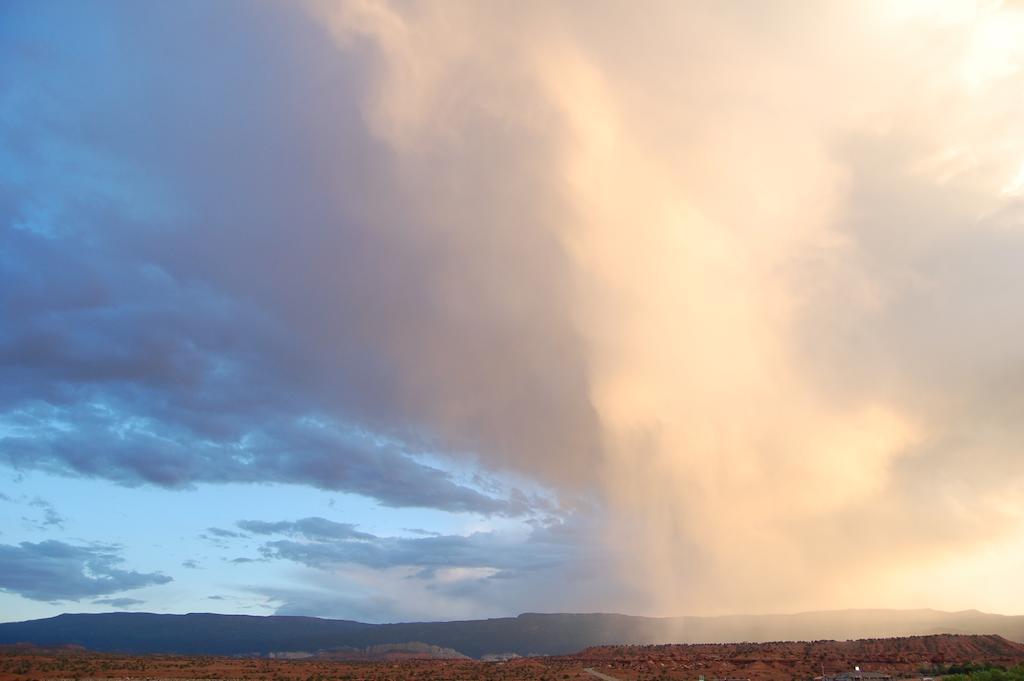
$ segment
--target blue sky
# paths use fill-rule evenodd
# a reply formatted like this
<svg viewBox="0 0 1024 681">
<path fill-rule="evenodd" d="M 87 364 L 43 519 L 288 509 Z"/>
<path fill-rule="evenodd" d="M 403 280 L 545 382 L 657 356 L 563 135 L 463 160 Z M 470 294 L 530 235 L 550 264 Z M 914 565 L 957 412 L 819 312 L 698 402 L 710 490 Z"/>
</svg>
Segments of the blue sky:
<svg viewBox="0 0 1024 681">
<path fill-rule="evenodd" d="M 173 581 L 145 586 L 124 592 L 115 588 L 94 597 L 57 602 L 23 597 L 17 593 L 2 593 L 3 611 L 12 620 L 48 616 L 56 611 L 101 612 L 119 609 L 159 612 L 240 612 L 270 615 L 287 603 L 276 595 L 283 586 L 305 584 L 311 571 L 285 559 L 269 559 L 259 551 L 267 538 L 238 528 L 239 520 L 277 522 L 283 518 L 315 518 L 356 524 L 360 531 L 387 537 L 419 538 L 433 534 L 470 535 L 476 532 L 503 532 L 521 536 L 527 532 L 514 521 L 493 521 L 470 514 L 455 514 L 427 509 L 386 509 L 366 497 L 289 485 L 203 485 L 185 491 L 123 486 L 106 482 L 28 472 L 6 475 L 0 517 L 4 545 L 52 541 L 77 546 L 108 545 L 125 566 L 142 573 L 171 577 Z M 373 619 L 375 613 L 352 606 L 363 619 Z M 60 596 L 61 584 L 53 584 L 53 596 Z M 344 616 L 344 611 L 323 613 Z"/>
<path fill-rule="evenodd" d="M 850 607 L 925 607 L 1024 612 L 1024 554 L 1024 362 L 1024 235 L 1024 9 L 1008 3 L 653 3 L 642 13 L 626 3 L 443 3 L 376 0 L 172 2 L 6 0 L 0 16 L 0 620 L 114 609 L 302 614 L 382 621 L 510 615 L 525 611 L 616 611 L 651 615 L 771 612 Z"/>
</svg>

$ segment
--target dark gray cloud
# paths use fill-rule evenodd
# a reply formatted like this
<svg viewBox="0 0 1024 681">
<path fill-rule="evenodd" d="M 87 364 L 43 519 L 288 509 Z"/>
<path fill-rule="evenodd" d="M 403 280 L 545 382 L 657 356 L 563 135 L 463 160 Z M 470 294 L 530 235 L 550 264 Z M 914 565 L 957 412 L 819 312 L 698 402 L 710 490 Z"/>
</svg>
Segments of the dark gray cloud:
<svg viewBox="0 0 1024 681">
<path fill-rule="evenodd" d="M 501 500 L 455 482 L 447 472 L 420 463 L 399 451 L 378 445 L 362 434 L 344 431 L 302 419 L 273 426 L 255 423 L 242 435 L 247 444 L 241 451 L 231 442 L 196 441 L 187 431 L 155 433 L 149 430 L 120 429 L 125 421 L 151 422 L 153 417 L 126 405 L 98 407 L 94 405 L 57 408 L 49 405 L 21 411 L 16 418 L 18 425 L 32 434 L 24 436 L 5 436 L 0 441 L 0 460 L 18 468 L 36 468 L 55 473 L 106 477 L 125 484 L 149 483 L 178 488 L 196 482 L 255 482 L 268 480 L 298 483 L 365 494 L 389 506 L 428 506 L 447 510 L 514 515 L 529 509 L 520 494 Z M 57 421 L 75 424 L 70 432 L 51 425 Z"/>
<path fill-rule="evenodd" d="M 0 545 L 0 589 L 34 600 L 45 601 L 80 600 L 148 586 L 164 584 L 172 581 L 170 577 L 157 573 L 144 573 L 118 567 L 123 561 L 116 547 L 104 545 L 74 545 L 54 540 L 49 540 L 37 543 L 23 542 L 17 545 Z"/>
<path fill-rule="evenodd" d="M 293 7 L 238 2 L 220 7 L 186 3 L 154 12 L 114 5 L 10 12 L 20 30 L 0 47 L 0 79 L 15 88 L 0 131 L 5 153 L 0 165 L 0 339 L 0 462 L 16 468 L 176 488 L 200 482 L 287 482 L 367 495 L 389 506 L 416 506 L 504 515 L 526 514 L 539 499 L 505 490 L 484 491 L 416 458 L 419 453 L 467 455 L 489 467 L 576 480 L 574 457 L 590 457 L 598 442 L 576 335 L 567 319 L 561 246 L 544 226 L 514 217 L 524 203 L 559 210 L 541 184 L 514 185 L 482 176 L 462 190 L 494 200 L 460 207 L 443 198 L 461 220 L 443 224 L 435 212 L 409 221 L 416 195 L 368 127 L 357 102 L 365 92 L 359 51 L 341 56 L 324 27 Z M 532 150 L 508 138 L 500 140 L 510 164 L 526 162 Z M 454 224 L 487 224 L 487 230 L 454 230 Z"/>
</svg>

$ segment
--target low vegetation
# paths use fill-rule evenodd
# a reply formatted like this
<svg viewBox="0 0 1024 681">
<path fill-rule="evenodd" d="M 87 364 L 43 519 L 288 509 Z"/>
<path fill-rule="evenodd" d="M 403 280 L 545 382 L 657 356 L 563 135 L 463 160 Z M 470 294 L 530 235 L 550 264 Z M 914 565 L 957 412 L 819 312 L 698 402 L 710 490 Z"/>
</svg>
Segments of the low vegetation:
<svg viewBox="0 0 1024 681">
<path fill-rule="evenodd" d="M 995 665 L 964 665 L 960 666 L 950 666 L 948 674 L 943 676 L 943 681 L 1024 681 L 1024 665 L 1019 665 L 1008 669 Z"/>
</svg>

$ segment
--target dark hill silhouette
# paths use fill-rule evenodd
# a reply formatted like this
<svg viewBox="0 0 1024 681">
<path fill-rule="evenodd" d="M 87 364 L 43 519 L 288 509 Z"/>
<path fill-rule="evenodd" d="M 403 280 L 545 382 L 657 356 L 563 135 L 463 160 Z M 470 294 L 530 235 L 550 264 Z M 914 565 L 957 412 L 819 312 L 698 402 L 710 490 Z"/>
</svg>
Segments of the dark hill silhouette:
<svg viewBox="0 0 1024 681">
<path fill-rule="evenodd" d="M 648 644 L 875 638 L 943 633 L 997 634 L 1018 642 L 1024 641 L 1024 616 L 1005 616 L 969 611 L 951 613 L 931 610 L 851 610 L 780 615 L 654 618 L 609 614 L 522 614 L 517 617 L 467 621 L 379 624 L 305 617 L 206 614 L 168 615 L 141 613 L 67 614 L 45 619 L 0 624 L 0 644 L 31 643 L 42 646 L 79 645 L 92 650 L 117 652 L 240 655 L 295 651 L 324 651 L 343 647 L 356 648 L 395 643 L 419 642 L 452 649 L 476 658 L 492 652 L 548 655 L 573 653 L 589 647 L 622 644 Z"/>
</svg>

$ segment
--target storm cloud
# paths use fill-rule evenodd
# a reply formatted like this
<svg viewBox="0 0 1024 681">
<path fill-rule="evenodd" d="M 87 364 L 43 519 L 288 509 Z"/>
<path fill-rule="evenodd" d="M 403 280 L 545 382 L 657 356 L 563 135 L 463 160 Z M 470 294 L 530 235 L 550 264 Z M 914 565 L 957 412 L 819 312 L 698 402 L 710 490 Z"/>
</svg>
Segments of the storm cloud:
<svg viewBox="0 0 1024 681">
<path fill-rule="evenodd" d="M 0 333 L 2 460 L 12 467 L 174 487 L 203 482 L 293 482 L 372 496 L 385 504 L 515 515 L 528 510 L 518 501 L 491 497 L 414 458 L 417 454 L 470 455 L 495 460 L 494 446 L 510 468 L 524 450 L 558 468 L 568 456 L 583 456 L 594 431 L 565 421 L 590 422 L 582 364 L 564 313 L 558 245 L 542 227 L 515 220 L 512 205 L 545 200 L 533 189 L 482 178 L 479 191 L 509 205 L 504 218 L 479 214 L 487 227 L 472 244 L 464 231 L 448 233 L 429 216 L 411 220 L 404 207 L 414 202 L 354 103 L 364 89 L 358 59 L 342 60 L 328 34 L 305 14 L 281 5 L 204 7 L 200 25 L 188 20 L 199 4 L 149 13 L 118 4 L 40 13 L 23 5 L 7 10 L 23 30 L 5 44 L 4 79 L 16 84 L 7 113 L 0 243 L 0 304 L 7 322 Z M 79 20 L 103 30 L 81 43 L 54 43 Z M 212 89 L 248 113 L 239 127 L 234 111 L 205 105 Z M 128 61 L 139 66 L 115 79 L 113 64 Z M 386 202 L 366 202 L 386 187 L 395 194 Z"/>
<path fill-rule="evenodd" d="M 474 516 L 463 530 L 398 538 L 318 517 L 238 523 L 266 560 L 287 560 L 310 569 L 316 588 L 262 588 L 283 612 L 299 612 L 336 588 L 336 608 L 367 608 L 353 584 L 384 595 L 386 586 L 459 614 L 540 598 L 655 614 L 884 605 L 1011 608 L 1002 594 L 1024 563 L 1022 412 L 1024 153 L 1024 19 L 1020 7 L 813 5 L 654 2 L 642 11 L 615 5 L 351 2 L 5 4 L 0 30 L 0 460 L 10 469 L 181 491 L 205 484 L 282 483 L 360 495 L 388 508 L 424 508 Z M 69 574 L 68 599 L 99 595 L 168 578 L 118 570 L 115 552 L 44 541 L 3 548 L 23 569 L 10 591 L 52 601 L 58 574 Z M 241 532 L 211 528 L 205 537 L 223 546 Z M 528 528 L 516 538 L 490 525 L 507 520 Z M 380 595 L 380 612 L 396 612 L 397 597 Z M 566 577 L 587 564 L 591 581 Z M 977 574 L 995 575 L 979 594 Z M 837 559 L 823 575 L 822 555 Z"/>
</svg>

